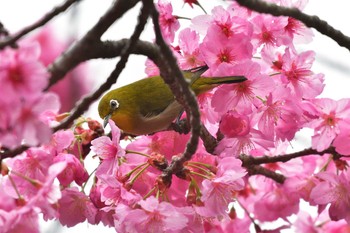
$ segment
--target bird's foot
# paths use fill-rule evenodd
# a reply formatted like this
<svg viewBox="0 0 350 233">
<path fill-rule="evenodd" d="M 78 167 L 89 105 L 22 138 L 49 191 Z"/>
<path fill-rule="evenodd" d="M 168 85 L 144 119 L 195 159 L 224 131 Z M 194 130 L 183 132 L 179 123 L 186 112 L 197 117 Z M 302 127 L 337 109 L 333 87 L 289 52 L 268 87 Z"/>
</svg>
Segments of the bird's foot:
<svg viewBox="0 0 350 233">
<path fill-rule="evenodd" d="M 187 119 L 183 119 L 181 120 L 177 120 L 176 122 L 171 124 L 169 128 L 170 129 L 181 134 L 188 134 L 190 131 L 190 129 Z"/>
</svg>

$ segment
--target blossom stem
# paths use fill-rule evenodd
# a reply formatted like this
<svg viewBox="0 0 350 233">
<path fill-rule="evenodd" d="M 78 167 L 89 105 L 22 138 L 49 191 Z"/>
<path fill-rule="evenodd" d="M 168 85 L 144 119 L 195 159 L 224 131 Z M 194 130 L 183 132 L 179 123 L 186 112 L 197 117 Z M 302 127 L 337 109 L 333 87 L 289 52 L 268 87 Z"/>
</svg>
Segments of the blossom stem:
<svg viewBox="0 0 350 233">
<path fill-rule="evenodd" d="M 87 184 L 89 180 L 96 171 L 98 167 L 97 167 L 89 174 L 88 178 L 82 187 L 82 192 L 85 193 L 85 191 L 84 191 Z"/>
<path fill-rule="evenodd" d="M 148 159 L 150 156 L 144 153 L 136 151 L 130 150 L 125 150 L 126 153 L 135 154 L 136 154 L 147 157 Z"/>
<path fill-rule="evenodd" d="M 35 180 L 23 175 L 23 174 L 17 172 L 12 170 L 11 173 L 15 174 L 16 176 L 20 177 L 25 180 L 32 184 L 32 185 L 36 187 L 41 186 L 40 182 L 36 180 Z"/>
<path fill-rule="evenodd" d="M 274 76 L 279 75 L 282 73 L 280 72 L 275 72 L 277 73 L 273 73 L 269 75 L 270 77 Z"/>
<path fill-rule="evenodd" d="M 255 220 L 250 214 L 246 207 L 241 203 L 240 202 L 238 199 L 236 199 L 238 204 L 239 204 L 239 205 L 244 211 L 251 221 L 254 226 L 254 227 L 256 231 L 257 232 L 261 232 L 261 227 L 257 224 Z"/>
<path fill-rule="evenodd" d="M 205 163 L 194 161 L 190 161 L 186 163 L 189 164 L 194 164 L 198 165 L 203 166 L 209 169 L 213 166 Z"/>
<path fill-rule="evenodd" d="M 147 199 L 150 195 L 151 197 L 151 195 L 156 189 L 155 185 L 143 198 L 143 200 Z"/>
<path fill-rule="evenodd" d="M 200 7 L 205 14 L 207 14 L 206 10 L 205 10 L 201 4 L 200 4 L 197 0 L 194 4 Z"/>
<path fill-rule="evenodd" d="M 333 156 L 330 156 L 326 162 L 322 167 L 320 170 L 320 172 L 326 171 L 328 167 L 328 166 L 332 160 L 333 158 Z"/>
<path fill-rule="evenodd" d="M 211 178 L 207 176 L 206 176 L 203 174 L 197 172 L 191 171 L 190 172 L 190 173 L 201 177 L 205 179 L 206 179 L 210 180 Z"/>
<path fill-rule="evenodd" d="M 191 18 L 180 16 L 173 16 L 177 19 L 182 19 L 187 20 L 191 20 Z"/>
<path fill-rule="evenodd" d="M 194 188 L 195 188 L 197 196 L 200 198 L 202 196 L 200 188 L 197 183 L 195 179 L 191 176 L 191 186 L 192 184 Z"/>
<path fill-rule="evenodd" d="M 10 175 L 8 175 L 8 177 L 17 195 L 19 199 L 23 199 L 23 198 L 18 189 L 17 188 L 17 187 L 14 181 L 13 180 L 12 176 Z"/>
<path fill-rule="evenodd" d="M 145 163 L 143 163 L 139 165 L 126 174 L 125 177 L 130 177 L 131 175 L 142 167 L 148 164 L 146 161 Z"/>
<path fill-rule="evenodd" d="M 187 166 L 188 166 L 199 169 L 200 170 L 204 173 L 208 175 L 215 175 L 209 170 L 205 169 L 202 167 L 194 164 L 188 163 Z"/>
<path fill-rule="evenodd" d="M 133 185 L 133 184 L 140 175 L 150 166 L 151 166 L 150 164 L 146 163 L 142 165 L 144 165 L 144 166 L 132 179 L 130 182 L 131 185 Z"/>
</svg>

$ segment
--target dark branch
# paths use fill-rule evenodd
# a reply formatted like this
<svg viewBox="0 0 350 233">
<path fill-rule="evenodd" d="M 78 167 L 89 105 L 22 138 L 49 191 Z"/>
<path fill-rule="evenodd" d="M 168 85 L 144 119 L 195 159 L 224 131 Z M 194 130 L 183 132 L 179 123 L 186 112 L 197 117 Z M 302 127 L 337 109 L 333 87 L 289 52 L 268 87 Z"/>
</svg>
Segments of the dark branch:
<svg viewBox="0 0 350 233">
<path fill-rule="evenodd" d="M 1 166 L 1 161 L 6 158 L 10 158 L 15 156 L 23 152 L 29 148 L 29 147 L 25 145 L 21 145 L 23 146 L 20 146 L 14 149 L 10 150 L 3 150 L 5 151 L 0 150 L 0 164 Z"/>
<path fill-rule="evenodd" d="M 73 4 L 80 0 L 68 0 L 61 5 L 54 8 L 49 12 L 41 19 L 35 23 L 22 29 L 22 30 L 11 36 L 6 37 L 3 41 L 0 41 L 0 49 L 10 45 L 14 45 L 16 42 L 18 40 L 30 32 L 44 25 L 56 16 L 65 11 Z"/>
<path fill-rule="evenodd" d="M 4 27 L 4 26 L 0 21 L 0 36 L 4 35 L 2 36 L 8 36 L 9 34 L 8 30 Z"/>
<path fill-rule="evenodd" d="M 65 119 L 62 123 L 54 128 L 54 132 L 55 131 L 66 128 L 70 126 L 72 122 L 85 112 L 94 101 L 95 101 L 116 82 L 120 74 L 125 67 L 133 47 L 137 43 L 138 39 L 145 27 L 150 12 L 147 7 L 143 6 L 139 15 L 138 22 L 137 26 L 136 26 L 133 34 L 131 37 L 129 42 L 123 50 L 122 50 L 120 59 L 115 68 L 108 78 L 107 78 L 106 82 L 101 85 L 95 92 L 90 95 L 86 97 L 76 105 L 76 106 L 72 111 L 71 115 Z"/>
<path fill-rule="evenodd" d="M 89 49 L 80 49 L 78 54 L 74 53 L 78 49 L 71 49 L 58 59 L 51 65 L 49 70 L 51 74 L 50 83 L 49 87 L 53 85 L 58 81 L 62 79 L 67 73 L 79 64 L 85 61 L 93 59 L 102 58 L 113 58 L 117 57 L 121 55 L 122 51 L 129 43 L 129 39 L 124 39 L 117 41 L 108 41 L 102 42 L 99 40 L 89 42 Z M 159 54 L 159 48 L 152 43 L 144 41 L 137 40 L 134 45 L 131 49 L 131 53 L 144 55 L 148 57 L 157 63 L 157 57 Z"/>
<path fill-rule="evenodd" d="M 169 86 L 175 96 L 177 101 L 184 106 L 184 108 L 188 117 L 191 128 L 191 136 L 187 144 L 185 151 L 181 157 L 175 157 L 170 165 L 163 173 L 162 177 L 165 184 L 170 185 L 172 174 L 176 174 L 177 176 L 182 177 L 183 163 L 191 159 L 193 154 L 196 152 L 201 128 L 200 119 L 200 115 L 196 98 L 194 94 L 190 89 L 188 84 L 185 80 L 181 71 L 177 64 L 177 62 L 169 47 L 164 40 L 162 36 L 158 19 L 159 15 L 152 1 L 145 0 L 142 2 L 149 4 L 153 11 L 152 18 L 156 38 L 156 42 L 159 46 L 162 54 L 162 62 L 159 67 L 162 76 L 164 80 Z"/>
<path fill-rule="evenodd" d="M 309 155 L 316 155 L 333 154 L 338 155 L 338 154 L 335 150 L 335 148 L 331 146 L 332 147 L 330 147 L 323 151 L 319 152 L 317 150 L 310 148 L 297 152 L 283 155 L 271 156 L 267 156 L 255 157 L 247 155 L 241 155 L 240 158 L 243 163 L 243 166 L 246 167 L 253 165 L 259 165 L 269 163 L 282 162 L 286 162 L 292 159 Z"/>
<path fill-rule="evenodd" d="M 208 153 L 213 154 L 215 149 L 216 148 L 218 144 L 218 140 L 213 136 L 210 134 L 206 127 L 202 124 L 201 123 L 201 127 L 200 136 L 203 142 L 205 148 Z"/>
<path fill-rule="evenodd" d="M 276 172 L 270 170 L 258 165 L 252 165 L 247 167 L 248 173 L 250 175 L 262 175 L 266 177 L 270 178 L 281 184 L 284 183 L 284 182 L 286 178 L 284 175 L 276 173 Z"/>
<path fill-rule="evenodd" d="M 325 21 L 320 19 L 318 16 L 311 16 L 306 14 L 302 12 L 296 8 L 290 8 L 279 6 L 275 4 L 262 1 L 258 0 L 236 0 L 239 4 L 257 12 L 262 13 L 267 13 L 276 16 L 289 16 L 298 20 L 302 22 L 307 26 L 315 29 L 321 33 L 329 37 L 335 41 L 341 46 L 346 48 L 350 51 L 350 37 L 346 36 L 340 31 L 334 28 Z"/>
<path fill-rule="evenodd" d="M 82 39 L 75 43 L 65 52 L 49 66 L 49 71 L 51 75 L 48 86 L 47 86 L 46 90 L 64 77 L 66 73 L 84 60 L 82 58 L 86 58 L 85 60 L 87 60 L 95 44 L 100 42 L 100 39 L 104 32 L 118 19 L 128 10 L 134 6 L 139 0 L 119 0 L 114 3 L 100 19 L 84 36 Z"/>
</svg>

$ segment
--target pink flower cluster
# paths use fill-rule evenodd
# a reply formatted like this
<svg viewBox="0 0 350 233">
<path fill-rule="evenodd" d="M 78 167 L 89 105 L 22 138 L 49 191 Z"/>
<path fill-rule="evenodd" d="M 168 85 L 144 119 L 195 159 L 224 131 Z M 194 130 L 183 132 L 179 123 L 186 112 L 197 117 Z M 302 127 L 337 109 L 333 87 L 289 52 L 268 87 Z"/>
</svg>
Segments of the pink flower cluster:
<svg viewBox="0 0 350 233">
<path fill-rule="evenodd" d="M 6 48 L 0 52 L 0 82 L 2 85 L 1 89 L 0 108 L 0 147 L 4 147 L 10 149 L 14 148 L 24 143 L 30 146 L 35 146 L 46 141 L 50 138 L 51 132 L 46 115 L 58 113 L 59 103 L 57 96 L 49 92 L 44 93 L 43 90 L 46 86 L 48 82 L 48 74 L 45 67 L 38 61 L 40 54 L 40 48 L 38 43 L 23 43 L 18 49 Z"/>
<path fill-rule="evenodd" d="M 171 45 L 181 68 L 187 69 L 207 64 L 209 69 L 204 76 L 221 76 L 244 75 L 248 80 L 242 83 L 222 85 L 198 97 L 202 121 L 211 134 L 216 136 L 219 142 L 213 154 L 208 153 L 202 141 L 193 157 L 184 163 L 181 174 L 172 174 L 171 183 L 165 182 L 163 171 L 175 157 L 181 157 L 190 136 L 167 131 L 125 140 L 128 144 L 121 143 L 121 133 L 113 121 L 109 121 L 111 137 L 102 135 L 102 125 L 93 119 L 79 119 L 72 128 L 51 134 L 49 127 L 57 121 L 58 101 L 54 94 L 43 91 L 48 81 L 45 67 L 39 62 L 39 50 L 36 44 L 23 44 L 17 49 L 5 49 L 0 52 L 0 81 L 3 85 L 0 101 L 0 148 L 10 149 L 22 144 L 34 146 L 18 156 L 3 161 L 0 178 L 0 232 L 38 232 L 38 213 L 45 219 L 57 219 L 64 225 L 71 227 L 86 220 L 91 224 L 102 224 L 115 228 L 117 232 L 249 232 L 253 227 L 260 232 L 278 232 L 284 229 L 291 229 L 297 232 L 336 232 L 349 230 L 350 176 L 347 166 L 347 157 L 350 153 L 349 139 L 350 135 L 350 99 L 333 100 L 319 97 L 324 87 L 324 75 L 312 72 L 312 65 L 315 58 L 315 52 L 299 50 L 297 44 L 311 41 L 312 32 L 301 23 L 291 18 L 258 14 L 241 7 L 233 2 L 226 8 L 219 6 L 213 8 L 210 14 L 193 17 L 189 27 L 180 27 L 180 17 L 174 16 L 172 3 L 162 0 L 157 3 L 163 36 Z M 287 162 L 266 163 L 245 168 L 240 158 L 241 153 L 257 159 L 263 156 L 272 157 L 286 154 L 297 132 L 304 128 L 313 129 L 311 155 L 297 156 Z M 276 4 L 304 8 L 305 1 L 273 0 Z M 87 173 L 85 158 L 92 155 L 96 169 L 91 174 Z M 280 183 L 263 175 L 265 170 L 286 178 Z M 158 71 L 151 62 L 147 62 L 146 73 L 153 74 Z M 305 213 L 301 207 L 301 202 L 315 210 L 315 214 Z M 191 6 L 198 1 L 183 1 Z M 284 224 L 275 223 L 271 228 L 271 223 L 278 220 Z M 93 181 L 89 188 L 88 180 Z"/>
</svg>

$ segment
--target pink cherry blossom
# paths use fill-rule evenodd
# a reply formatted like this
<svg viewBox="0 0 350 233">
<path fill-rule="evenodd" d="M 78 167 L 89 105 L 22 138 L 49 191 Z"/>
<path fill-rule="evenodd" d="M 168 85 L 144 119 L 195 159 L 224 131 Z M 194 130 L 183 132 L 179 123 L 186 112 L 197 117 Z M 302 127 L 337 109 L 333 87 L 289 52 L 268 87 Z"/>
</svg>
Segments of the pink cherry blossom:
<svg viewBox="0 0 350 233">
<path fill-rule="evenodd" d="M 81 192 L 78 191 L 77 188 L 70 188 L 62 190 L 62 197 L 59 201 L 60 208 L 59 209 L 60 216 L 59 217 L 60 224 L 70 227 L 75 225 L 86 220 L 93 225 L 95 222 L 95 216 L 97 212 L 96 208 L 87 196 Z"/>
<path fill-rule="evenodd" d="M 27 187 L 32 187 L 37 190 L 29 196 L 27 195 L 22 195 L 24 190 L 17 190 L 15 198 L 17 199 L 17 206 L 14 208 L 6 210 L 6 219 L 1 218 L 4 210 L 0 209 L 0 222 L 4 221 L 5 228 L 12 229 L 21 229 L 26 227 L 21 224 L 28 223 L 26 219 L 29 216 L 29 220 L 33 222 L 28 229 L 33 232 L 37 232 L 36 230 L 38 226 L 38 212 L 42 213 L 44 220 L 52 219 L 58 217 L 57 206 L 57 202 L 61 197 L 61 193 L 58 185 L 53 183 L 57 176 L 67 165 L 65 162 L 60 162 L 52 165 L 48 168 L 46 179 L 42 181 L 34 180 L 25 180 L 27 183 Z M 9 174 L 13 178 L 18 177 L 25 179 L 14 173 L 9 173 L 5 178 L 3 183 L 5 192 L 10 194 L 15 185 L 18 188 L 21 184 L 17 182 L 20 179 L 13 179 L 9 182 Z M 5 231 L 9 233 L 13 231 Z"/>
<path fill-rule="evenodd" d="M 258 15 L 251 20 L 254 25 L 253 38 L 253 42 L 255 46 L 255 48 L 258 48 L 262 45 L 270 46 L 275 47 L 273 46 L 278 46 L 281 42 L 279 41 L 282 36 L 284 33 L 284 29 L 288 23 L 287 18 L 270 16 L 268 15 Z"/>
<path fill-rule="evenodd" d="M 286 85 L 296 97 L 314 98 L 320 94 L 323 90 L 324 86 L 323 82 L 324 78 L 323 74 L 315 74 L 311 71 L 311 67 L 315 56 L 314 52 L 310 51 L 303 52 L 298 54 L 294 51 L 290 49 L 286 49 L 284 54 L 282 58 L 281 79 L 282 83 Z"/>
<path fill-rule="evenodd" d="M 343 128 L 349 127 L 350 123 L 346 120 L 349 113 L 350 113 L 349 104 L 350 104 L 349 99 L 342 99 L 338 101 L 333 100 L 326 98 L 316 99 L 309 103 L 303 107 L 304 109 L 311 118 L 309 125 L 310 127 L 314 128 L 314 135 L 312 138 L 312 146 L 319 151 L 321 151 L 329 147 L 332 142 L 335 138 L 340 132 L 340 125 L 341 123 Z"/>
<path fill-rule="evenodd" d="M 204 39 L 203 43 L 199 46 L 204 61 L 211 69 L 216 70 L 219 65 L 225 63 L 234 65 L 240 63 L 245 60 L 252 58 L 252 47 L 249 40 L 243 35 L 238 36 L 226 39 L 226 37 L 223 42 L 220 37 L 219 39 L 216 34 L 212 33 L 207 35 Z"/>
<path fill-rule="evenodd" d="M 56 218 L 58 217 L 57 208 L 57 204 L 61 196 L 61 192 L 59 186 L 56 184 L 54 182 L 58 175 L 64 170 L 68 163 L 62 162 L 58 162 L 51 165 L 48 169 L 48 174 L 44 183 L 39 184 L 39 189 L 36 193 L 29 201 L 27 205 L 29 209 L 30 208 L 39 207 L 44 215 L 43 216 L 45 220 Z"/>
<path fill-rule="evenodd" d="M 59 107 L 59 103 L 56 95 L 52 93 L 48 93 L 32 98 L 27 97 L 25 103 L 21 106 L 21 110 L 16 121 L 15 131 L 17 135 L 18 140 L 22 139 L 25 144 L 32 145 L 36 145 L 39 143 L 48 142 L 51 134 L 51 130 L 48 125 L 45 124 L 43 120 L 40 119 L 42 114 L 47 111 L 57 112 Z"/>
<path fill-rule="evenodd" d="M 329 221 L 322 226 L 322 230 L 323 228 L 325 232 L 330 233 L 345 233 L 350 231 L 350 228 L 349 223 L 344 220 L 341 220 L 337 221 Z"/>
<path fill-rule="evenodd" d="M 159 22 L 162 32 L 163 36 L 167 42 L 172 42 L 174 41 L 175 33 L 180 27 L 180 25 L 177 18 L 173 15 L 173 9 L 171 3 L 166 0 L 159 0 L 157 6 L 159 13 Z"/>
<path fill-rule="evenodd" d="M 246 115 L 235 113 L 237 112 L 227 112 L 223 117 L 220 125 L 220 129 L 222 129 L 224 134 L 226 137 L 221 140 L 216 148 L 216 153 L 221 154 L 220 156 L 237 156 L 241 153 L 249 153 L 253 149 L 267 149 L 274 146 L 274 142 L 271 138 L 267 137 L 261 133 L 262 132 L 251 127 L 251 119 L 247 118 Z"/>
<path fill-rule="evenodd" d="M 109 179 L 107 182 L 99 183 L 98 184 L 100 188 L 101 196 L 100 200 L 106 205 L 110 206 L 111 205 L 115 205 L 121 203 L 123 203 L 131 206 L 135 204 L 140 200 L 141 200 L 141 196 L 134 190 L 127 190 L 121 182 L 120 183 L 117 179 L 111 180 L 113 179 Z"/>
<path fill-rule="evenodd" d="M 145 200 L 139 201 L 140 209 L 127 210 L 127 209 L 123 208 L 128 211 L 118 211 L 119 209 L 116 210 L 116 224 L 119 229 L 123 229 L 128 232 L 179 232 L 186 227 L 188 221 L 184 214 L 183 214 L 178 210 L 174 206 L 167 202 L 159 202 L 156 198 L 151 196 Z"/>
<path fill-rule="evenodd" d="M 256 199 L 254 205 L 254 213 L 257 219 L 264 221 L 271 221 L 276 220 L 279 218 L 285 218 L 289 216 L 298 212 L 299 208 L 299 198 L 297 195 L 289 193 L 284 190 L 284 187 L 277 184 L 272 183 L 269 181 L 265 181 L 270 183 L 272 185 L 265 185 L 262 187 L 267 189 L 262 192 L 264 193 Z"/>
<path fill-rule="evenodd" d="M 23 143 L 32 146 L 45 142 L 49 139 L 51 132 L 44 116 L 47 112 L 57 113 L 59 106 L 57 96 L 49 92 L 45 93 L 40 92 L 46 87 L 48 75 L 44 66 L 38 60 L 40 54 L 40 50 L 37 43 L 24 43 L 16 50 L 8 48 L 0 52 L 0 58 L 1 62 L 0 69 L 0 80 L 3 89 L 0 101 L 1 105 L 0 117 L 1 121 L 0 126 L 0 136 L 1 144 L 8 148 L 13 148 Z"/>
<path fill-rule="evenodd" d="M 222 6 L 215 6 L 212 10 L 210 16 L 209 14 L 205 15 L 200 15 L 193 18 L 192 21 L 193 25 L 192 26 L 195 30 L 202 34 L 206 33 L 210 33 L 215 34 L 219 37 L 224 37 L 228 38 L 236 35 L 243 34 L 247 37 L 251 37 L 252 33 L 252 24 L 240 15 L 235 15 L 235 9 L 232 10 L 231 8 L 224 9 Z"/>
<path fill-rule="evenodd" d="M 256 116 L 258 123 L 258 128 L 266 135 L 277 136 L 278 139 L 286 140 L 292 140 L 294 137 L 296 132 L 301 128 L 303 124 L 302 115 L 302 110 L 296 101 L 292 101 L 290 95 L 282 88 L 278 88 L 272 93 L 270 93 L 266 100 L 259 106 Z"/>
<path fill-rule="evenodd" d="M 217 88 L 217 89 L 214 93 L 212 100 L 212 105 L 216 111 L 221 112 L 226 112 L 234 109 L 242 113 L 250 113 L 252 110 L 252 104 L 254 104 L 258 101 L 257 97 L 263 98 L 269 95 L 270 91 L 273 89 L 274 81 L 266 75 L 262 73 L 259 64 L 250 61 L 246 61 L 236 65 L 223 64 L 219 66 L 217 71 L 213 74 L 217 76 L 238 75 L 242 75 L 249 79 L 244 82 L 238 84 L 228 85 L 223 85 Z M 221 101 L 224 99 L 226 101 Z"/>
<path fill-rule="evenodd" d="M 350 208 L 350 195 L 349 176 L 348 171 L 344 171 L 337 175 L 331 172 L 322 172 L 316 175 L 322 181 L 315 186 L 311 193 L 311 199 L 315 204 L 324 205 L 330 203 L 329 214 L 330 218 L 334 221 L 345 219 L 349 225 L 350 221 L 350 217 L 348 209 Z"/>
<path fill-rule="evenodd" d="M 293 46 L 292 42 L 297 43 L 308 43 L 312 41 L 313 33 L 311 29 L 307 27 L 301 22 L 291 17 L 288 17 L 288 23 L 285 28 L 285 32 L 287 33 L 286 37 L 282 40 L 284 40 L 284 44 L 290 44 Z M 300 9 L 298 10 L 303 10 L 305 7 L 308 1 L 306 0 L 299 0 L 295 1 L 285 0 L 281 0 L 280 3 L 282 6 L 289 7 L 294 7 Z"/>
<path fill-rule="evenodd" d="M 199 51 L 199 35 L 195 32 L 191 30 L 188 28 L 186 28 L 179 33 L 179 46 L 181 50 L 182 54 L 182 56 L 179 60 L 180 65 L 182 69 L 190 69 L 196 67 L 203 66 L 204 64 L 203 60 Z"/>
<path fill-rule="evenodd" d="M 119 160 L 125 155 L 125 151 L 122 148 L 119 143 L 120 135 L 120 130 L 115 124 L 113 120 L 109 120 L 109 124 L 111 128 L 112 136 L 112 140 L 106 136 L 102 136 L 96 139 L 91 142 L 91 150 L 99 156 L 102 161 L 97 170 L 96 174 L 100 179 L 102 178 L 109 179 L 109 176 L 113 178 L 116 171 L 119 165 Z"/>
<path fill-rule="evenodd" d="M 215 178 L 209 180 L 207 179 L 202 182 L 202 196 L 201 200 L 204 202 L 204 207 L 196 207 L 196 212 L 203 216 L 210 217 L 225 215 L 227 214 L 226 211 L 230 202 L 233 201 L 233 193 L 244 188 L 245 183 L 243 178 L 246 174 L 246 170 L 241 167 L 241 161 L 233 157 L 225 157 L 227 158 L 220 159 L 218 165 L 218 169 Z"/>
<path fill-rule="evenodd" d="M 60 153 L 54 158 L 54 162 L 63 161 L 67 162 L 67 166 L 63 172 L 57 176 L 62 186 L 68 186 L 71 182 L 75 181 L 80 187 L 85 182 L 86 182 L 89 176 L 82 163 L 77 159 L 75 155 L 64 153 Z"/>
<path fill-rule="evenodd" d="M 40 46 L 36 43 L 28 43 L 26 44 L 21 44 L 20 48 L 16 50 L 8 48 L 0 52 L 0 81 L 2 84 L 2 89 L 1 102 L 7 102 L 12 101 L 13 98 L 18 98 L 22 97 L 27 98 L 38 95 L 46 86 L 48 81 L 48 74 L 44 66 L 38 61 L 40 54 Z"/>
<path fill-rule="evenodd" d="M 295 221 L 293 225 L 294 225 L 296 233 L 317 233 L 318 231 L 315 219 L 312 218 L 309 214 L 309 213 L 302 211 L 300 211 L 297 216 L 297 220 Z"/>
<path fill-rule="evenodd" d="M 8 167 L 13 170 L 27 177 L 41 181 L 45 180 L 48 174 L 48 168 L 53 162 L 53 156 L 52 156 L 44 150 L 40 148 L 30 148 L 30 149 L 15 157 L 10 159 L 5 162 Z"/>
<path fill-rule="evenodd" d="M 184 2 L 184 4 L 188 4 L 191 8 L 193 8 L 193 4 L 198 5 L 199 4 L 197 0 L 183 0 Z"/>
<path fill-rule="evenodd" d="M 50 154 L 55 155 L 56 155 L 59 153 L 64 152 L 64 150 L 68 149 L 69 146 L 71 146 L 75 138 L 74 137 L 74 133 L 70 130 L 60 130 L 52 135 L 50 142 L 50 145 L 48 149 L 51 149 Z"/>
<path fill-rule="evenodd" d="M 238 114 L 237 112 L 231 111 L 230 111 L 222 117 L 222 119 L 220 123 L 220 130 L 225 136 L 230 137 L 234 137 L 243 136 L 247 135 L 250 131 L 251 126 L 250 125 L 250 120 L 247 116 Z"/>
<path fill-rule="evenodd" d="M 171 157 L 180 153 L 185 149 L 185 144 L 189 138 L 189 135 L 180 134 L 176 132 L 172 131 L 166 131 L 162 132 L 159 132 L 155 134 L 148 137 L 142 137 L 134 141 L 128 145 L 126 149 L 128 150 L 142 152 L 146 154 L 150 154 L 153 152 L 155 152 L 165 156 L 166 158 L 171 159 Z M 140 162 L 134 155 L 131 159 L 130 157 L 129 162 L 132 158 L 135 162 Z M 142 158 L 141 161 L 145 161 Z"/>
<path fill-rule="evenodd" d="M 349 143 L 347 143 L 350 139 L 350 123 L 348 119 L 344 119 L 344 121 L 340 122 L 339 123 L 340 132 L 339 133 L 334 140 L 333 143 L 332 143 L 335 148 L 337 152 L 343 155 L 350 155 L 350 147 Z"/>
<path fill-rule="evenodd" d="M 39 233 L 39 218 L 35 210 L 33 209 L 28 209 L 28 207 L 25 211 L 21 211 L 21 213 L 19 213 L 15 211 L 11 211 L 10 213 L 6 212 L 3 212 L 0 208 L 0 233 L 17 233 L 22 232 L 35 233 Z"/>
</svg>

